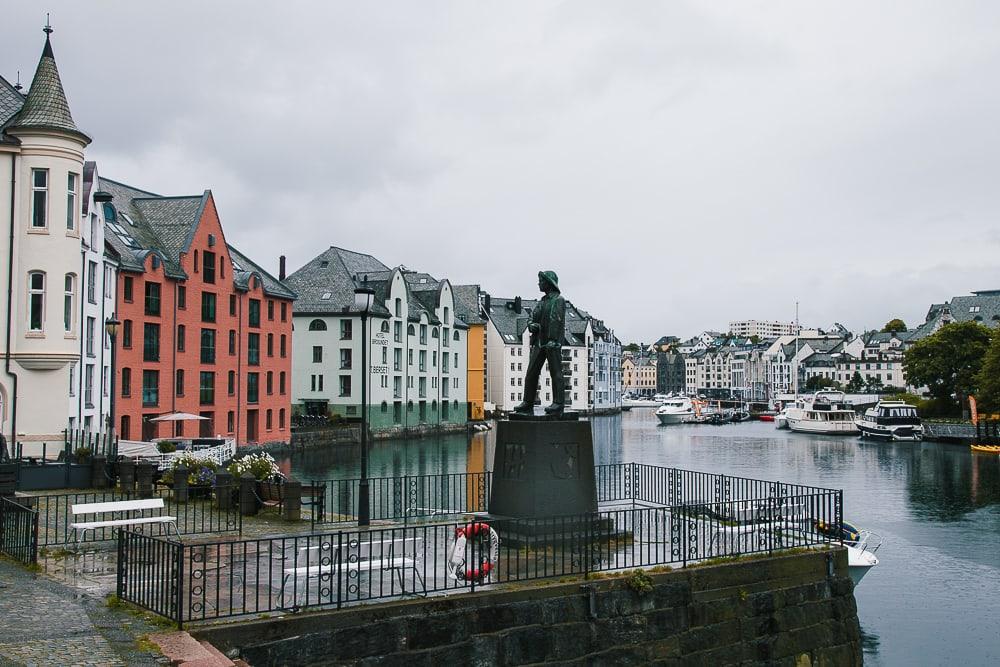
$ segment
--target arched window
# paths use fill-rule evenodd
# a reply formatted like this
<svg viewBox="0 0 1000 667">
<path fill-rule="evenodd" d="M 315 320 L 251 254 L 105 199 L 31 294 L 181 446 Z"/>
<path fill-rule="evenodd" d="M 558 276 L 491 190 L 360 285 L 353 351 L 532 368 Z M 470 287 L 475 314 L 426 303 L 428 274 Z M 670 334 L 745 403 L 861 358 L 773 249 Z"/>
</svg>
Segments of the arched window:
<svg viewBox="0 0 1000 667">
<path fill-rule="evenodd" d="M 326 331 L 327 327 L 326 323 L 322 320 L 318 319 L 315 319 L 310 322 L 309 327 L 309 331 Z"/>
<path fill-rule="evenodd" d="M 384 400 L 381 404 L 381 412 L 385 415 L 388 411 L 388 403 Z"/>
<path fill-rule="evenodd" d="M 443 323 L 445 324 L 449 324 L 449 315 L 450 315 L 448 307 L 444 307 L 443 310 Z"/>
<path fill-rule="evenodd" d="M 383 320 L 380 329 L 382 333 L 384 333 L 388 334 L 390 330 L 390 326 L 388 320 Z"/>
<path fill-rule="evenodd" d="M 285 408 L 281 408 L 279 411 L 279 424 L 278 429 L 285 429 Z"/>
<path fill-rule="evenodd" d="M 396 297 L 394 304 L 394 313 L 395 317 L 402 317 L 401 299 Z"/>
<path fill-rule="evenodd" d="M 65 275 L 64 296 L 64 328 L 67 333 L 74 331 L 75 313 L 74 305 L 75 293 L 75 274 L 69 273 Z"/>
<path fill-rule="evenodd" d="M 459 341 L 460 339 L 459 332 L 457 329 L 453 334 L 453 340 L 455 341 Z"/>
<path fill-rule="evenodd" d="M 439 338 L 439 332 L 437 327 L 433 327 L 431 333 L 432 338 Z"/>
<path fill-rule="evenodd" d="M 407 402 L 407 410 L 408 412 L 412 412 L 413 410 L 413 406 L 414 404 L 412 400 Z"/>
<path fill-rule="evenodd" d="M 45 273 L 38 271 L 28 272 L 28 325 L 29 331 L 35 331 L 40 332 L 44 330 L 45 283 Z"/>
<path fill-rule="evenodd" d="M 437 402 L 436 400 L 432 400 L 431 406 L 431 410 L 436 412 L 437 410 Z"/>
<path fill-rule="evenodd" d="M 415 328 L 413 324 L 409 324 L 407 329 L 407 333 L 410 337 L 415 335 Z"/>
</svg>

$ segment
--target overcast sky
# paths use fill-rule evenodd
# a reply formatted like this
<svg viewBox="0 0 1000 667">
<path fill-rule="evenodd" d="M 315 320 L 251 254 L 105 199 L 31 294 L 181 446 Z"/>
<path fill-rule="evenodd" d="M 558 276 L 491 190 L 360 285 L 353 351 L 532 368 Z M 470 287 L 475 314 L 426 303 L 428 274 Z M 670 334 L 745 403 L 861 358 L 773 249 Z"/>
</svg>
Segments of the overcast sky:
<svg viewBox="0 0 1000 667">
<path fill-rule="evenodd" d="M 29 83 L 43 44 L 44 11 L 52 12 L 54 51 L 75 120 L 94 140 L 87 153 L 104 176 L 168 196 L 213 190 L 228 240 L 276 274 L 279 253 L 295 269 L 330 244 L 373 254 L 389 266 L 401 264 L 461 283 L 474 282 L 498 296 L 535 296 L 537 269 L 556 270 L 566 297 L 606 321 L 625 342 L 725 328 L 731 319 L 792 319 L 799 300 L 803 325 L 828 326 L 836 320 L 857 331 L 899 316 L 912 326 L 922 321 L 928 305 L 977 289 L 1000 288 L 1000 85 L 1000 2 L 662 2 L 231 2 L 15 2 L 4 6 L 0 75 Z"/>
</svg>

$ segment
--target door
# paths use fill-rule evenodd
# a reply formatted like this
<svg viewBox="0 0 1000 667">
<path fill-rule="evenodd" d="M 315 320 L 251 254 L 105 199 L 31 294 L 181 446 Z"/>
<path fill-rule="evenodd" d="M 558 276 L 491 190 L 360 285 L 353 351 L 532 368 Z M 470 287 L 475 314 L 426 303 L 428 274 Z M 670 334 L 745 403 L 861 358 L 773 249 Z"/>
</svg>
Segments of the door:
<svg viewBox="0 0 1000 667">
<path fill-rule="evenodd" d="M 259 411 L 255 409 L 247 411 L 247 442 L 256 442 L 258 439 L 258 417 Z"/>
</svg>

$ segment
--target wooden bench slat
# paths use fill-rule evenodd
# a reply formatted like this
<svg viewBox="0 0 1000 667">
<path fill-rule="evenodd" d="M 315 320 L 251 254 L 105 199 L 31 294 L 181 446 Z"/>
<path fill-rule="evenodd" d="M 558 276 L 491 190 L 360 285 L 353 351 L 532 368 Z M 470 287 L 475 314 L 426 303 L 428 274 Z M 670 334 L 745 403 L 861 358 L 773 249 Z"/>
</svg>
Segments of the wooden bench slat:
<svg viewBox="0 0 1000 667">
<path fill-rule="evenodd" d="M 165 507 L 164 498 L 156 498 L 154 499 L 143 499 L 116 501 L 108 501 L 91 503 L 75 504 L 70 507 L 73 514 L 96 514 L 112 512 L 135 511 L 150 509 L 161 509 Z"/>
<path fill-rule="evenodd" d="M 156 517 L 138 517 L 130 519 L 126 519 L 86 522 L 69 524 L 71 528 L 79 530 L 85 530 L 103 527 L 107 527 L 144 524 L 153 523 L 167 523 L 176 521 L 176 517 L 170 516 L 158 516 Z"/>
</svg>

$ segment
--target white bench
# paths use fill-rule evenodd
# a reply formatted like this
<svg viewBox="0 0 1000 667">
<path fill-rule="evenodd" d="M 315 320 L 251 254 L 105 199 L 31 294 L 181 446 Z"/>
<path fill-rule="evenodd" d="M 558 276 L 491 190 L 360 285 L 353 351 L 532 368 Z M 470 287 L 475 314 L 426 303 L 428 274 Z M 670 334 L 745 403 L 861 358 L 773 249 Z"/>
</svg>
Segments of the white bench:
<svg viewBox="0 0 1000 667">
<path fill-rule="evenodd" d="M 400 588 L 400 594 L 407 594 L 403 571 L 410 569 L 426 596 L 426 586 L 422 575 L 417 567 L 423 554 L 423 537 L 394 537 L 381 540 L 361 536 L 355 544 L 344 542 L 344 554 L 338 554 L 339 549 L 335 543 L 325 550 L 319 543 L 296 548 L 297 555 L 291 567 L 284 568 L 281 589 L 281 603 L 283 607 L 290 580 L 292 582 L 293 598 L 299 590 L 298 581 L 304 579 L 307 590 L 309 580 L 322 577 L 331 581 L 331 592 L 333 578 L 342 573 L 353 580 L 362 572 L 391 572 L 396 575 Z"/>
<path fill-rule="evenodd" d="M 70 528 L 74 529 L 75 541 L 78 544 L 82 534 L 89 530 L 149 524 L 165 524 L 172 527 L 177 536 L 176 517 L 167 515 L 151 516 L 142 515 L 147 510 L 163 509 L 165 505 L 163 498 L 147 499 L 101 502 L 75 504 L 71 506 L 71 511 L 74 516 L 81 515 L 110 515 L 111 518 L 70 523 Z"/>
</svg>

